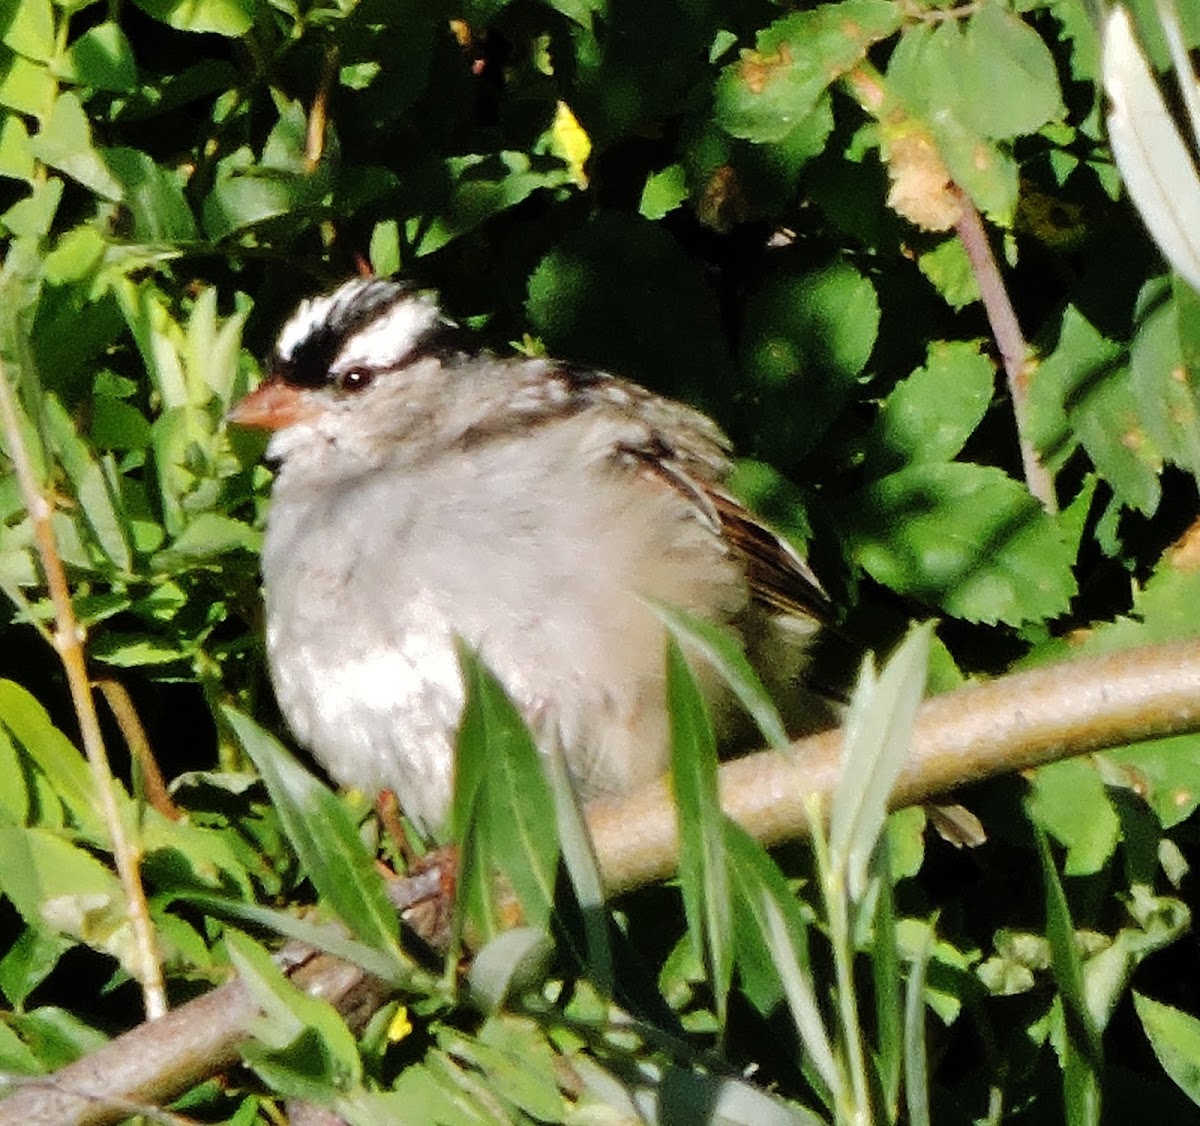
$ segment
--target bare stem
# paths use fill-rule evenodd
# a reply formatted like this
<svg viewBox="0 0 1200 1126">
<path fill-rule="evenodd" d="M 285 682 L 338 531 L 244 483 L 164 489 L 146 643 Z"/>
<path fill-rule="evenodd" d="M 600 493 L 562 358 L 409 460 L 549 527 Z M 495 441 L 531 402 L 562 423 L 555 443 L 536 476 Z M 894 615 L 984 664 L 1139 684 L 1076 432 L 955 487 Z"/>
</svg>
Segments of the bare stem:
<svg viewBox="0 0 1200 1126">
<path fill-rule="evenodd" d="M 181 815 L 170 794 L 132 700 L 125 686 L 118 680 L 111 678 L 97 678 L 94 683 L 104 697 L 125 740 L 131 756 L 139 771 L 145 798 L 158 811 L 172 820 L 179 820 Z"/>
<path fill-rule="evenodd" d="M 1025 480 L 1028 488 L 1049 513 L 1058 511 L 1052 477 L 1042 462 L 1030 437 L 1029 400 L 1028 387 L 1032 364 L 1028 347 L 1006 289 L 980 216 L 969 197 L 959 189 L 955 189 L 961 204 L 961 214 L 955 226 L 956 232 L 968 256 L 1002 361 L 1012 404 Z"/>
<path fill-rule="evenodd" d="M 4 366 L 0 363 L 0 417 L 10 455 L 32 525 L 55 616 L 54 645 L 64 667 L 103 818 L 111 838 L 115 863 L 124 891 L 136 945 L 139 965 L 135 969 L 142 988 L 146 1015 L 152 1020 L 166 1012 L 165 991 L 145 895 L 140 878 L 138 853 L 129 840 L 119 810 L 87 672 L 83 646 L 85 632 L 74 616 L 68 583 L 54 537 L 50 506 L 38 483 L 21 433 L 14 393 Z"/>
</svg>

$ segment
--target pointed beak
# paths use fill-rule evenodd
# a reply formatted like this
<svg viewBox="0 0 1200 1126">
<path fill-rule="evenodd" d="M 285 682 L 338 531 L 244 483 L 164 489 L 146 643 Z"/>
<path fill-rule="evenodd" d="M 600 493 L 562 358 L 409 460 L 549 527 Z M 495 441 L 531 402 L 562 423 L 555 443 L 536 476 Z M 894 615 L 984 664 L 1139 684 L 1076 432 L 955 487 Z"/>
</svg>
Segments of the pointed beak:
<svg viewBox="0 0 1200 1126">
<path fill-rule="evenodd" d="M 279 430 L 313 418 L 320 413 L 320 406 L 313 402 L 304 392 L 277 379 L 269 379 L 244 398 L 226 414 L 226 422 L 248 428 L 270 430 Z"/>
</svg>

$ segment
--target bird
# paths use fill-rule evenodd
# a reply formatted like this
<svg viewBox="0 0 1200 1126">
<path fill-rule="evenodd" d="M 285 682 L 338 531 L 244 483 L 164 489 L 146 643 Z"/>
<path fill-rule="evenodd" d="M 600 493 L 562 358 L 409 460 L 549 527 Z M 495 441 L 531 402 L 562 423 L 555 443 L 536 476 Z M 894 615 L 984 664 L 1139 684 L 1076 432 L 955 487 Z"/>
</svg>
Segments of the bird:
<svg viewBox="0 0 1200 1126">
<path fill-rule="evenodd" d="M 446 831 L 453 790 L 456 732 L 466 703 L 458 645 L 476 650 L 527 721 L 540 747 L 559 746 L 580 799 L 625 794 L 667 772 L 670 733 L 666 699 L 666 630 L 655 604 L 667 604 L 755 639 L 772 636 L 790 653 L 801 654 L 829 611 L 818 578 L 792 545 L 753 516 L 726 488 L 733 464 L 729 440 L 709 416 L 619 376 L 550 358 L 490 352 L 443 311 L 436 293 L 406 280 L 358 277 L 301 302 L 282 326 L 264 380 L 229 413 L 231 423 L 271 432 L 265 456 L 275 470 L 261 561 L 269 674 L 282 714 L 294 735 L 337 784 L 372 794 L 392 791 L 410 823 L 434 839 Z"/>
</svg>

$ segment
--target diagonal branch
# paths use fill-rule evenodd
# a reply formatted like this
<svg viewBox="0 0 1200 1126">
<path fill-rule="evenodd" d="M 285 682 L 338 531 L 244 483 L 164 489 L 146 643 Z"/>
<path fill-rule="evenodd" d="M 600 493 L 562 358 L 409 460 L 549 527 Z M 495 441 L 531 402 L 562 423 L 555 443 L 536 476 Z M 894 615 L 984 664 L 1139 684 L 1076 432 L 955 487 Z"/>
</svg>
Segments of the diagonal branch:
<svg viewBox="0 0 1200 1126">
<path fill-rule="evenodd" d="M 957 787 L 1101 749 L 1200 730 L 1200 639 L 1156 645 L 1019 672 L 926 701 L 918 715 L 911 760 L 897 783 L 892 804 L 897 807 L 929 800 Z M 130 1102 L 168 1101 L 199 1080 L 233 1063 L 256 1009 L 247 992 L 236 980 L 154 1022 L 140 1025 L 98 1051 L 48 1077 L 25 1081 L 0 1107 L 0 1126 L 100 1126 L 128 1117 Z M 771 845 L 807 834 L 809 794 L 829 798 L 839 780 L 840 732 L 832 731 L 798 741 L 790 753 L 762 751 L 720 767 L 723 807 L 760 841 Z M 615 894 L 671 875 L 678 855 L 675 810 L 666 783 L 657 783 L 625 800 L 592 804 L 587 818 L 608 890 Z M 361 971 L 325 954 L 307 960 L 293 978 L 299 985 L 330 999 L 353 1025 L 383 999 L 378 986 Z"/>
</svg>

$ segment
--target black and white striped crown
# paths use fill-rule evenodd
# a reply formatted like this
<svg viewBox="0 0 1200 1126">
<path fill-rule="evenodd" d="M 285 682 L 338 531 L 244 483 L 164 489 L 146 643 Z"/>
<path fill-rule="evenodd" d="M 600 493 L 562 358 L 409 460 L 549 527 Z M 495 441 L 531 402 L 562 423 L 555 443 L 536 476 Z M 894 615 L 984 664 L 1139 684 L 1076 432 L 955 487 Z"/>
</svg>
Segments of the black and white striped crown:
<svg viewBox="0 0 1200 1126">
<path fill-rule="evenodd" d="M 276 345 L 273 366 L 276 375 L 291 385 L 312 388 L 341 383 L 349 372 L 371 377 L 381 372 L 396 370 L 426 355 L 461 351 L 458 327 L 442 313 L 435 294 L 397 281 L 361 278 L 348 281 L 330 293 L 304 300 L 283 326 Z"/>
</svg>

